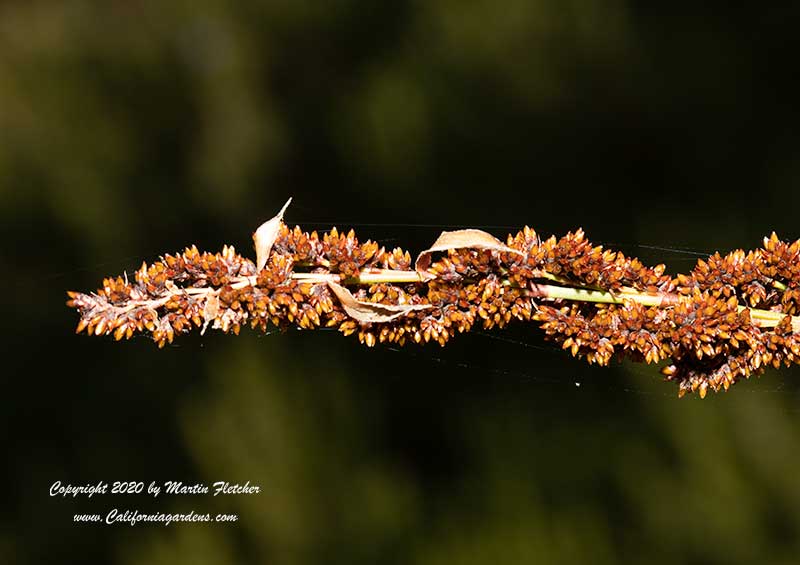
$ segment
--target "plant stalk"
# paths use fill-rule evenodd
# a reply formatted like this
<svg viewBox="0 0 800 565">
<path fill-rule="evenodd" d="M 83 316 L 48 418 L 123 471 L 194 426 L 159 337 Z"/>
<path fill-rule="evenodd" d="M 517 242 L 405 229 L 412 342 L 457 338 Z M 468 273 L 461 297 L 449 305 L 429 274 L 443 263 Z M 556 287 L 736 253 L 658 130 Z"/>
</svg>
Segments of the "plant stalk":
<svg viewBox="0 0 800 565">
<path fill-rule="evenodd" d="M 680 302 L 680 295 L 673 293 L 649 293 L 626 287 L 615 293 L 603 290 L 542 284 L 536 283 L 525 293 L 533 298 L 547 298 L 610 304 L 623 304 L 625 300 L 630 300 L 646 306 L 672 306 Z M 315 273 L 293 273 L 292 278 L 305 282 L 342 282 L 351 284 L 406 283 L 422 282 L 426 279 L 416 271 L 408 271 L 381 269 L 366 269 L 357 276 L 344 279 L 337 274 Z M 750 308 L 739 305 L 739 311 L 749 310 L 752 320 L 760 327 L 776 327 L 786 315 L 779 312 Z M 568 283 L 567 279 L 541 272 L 543 278 L 559 282 Z M 792 316 L 792 331 L 800 333 L 800 316 Z"/>
<path fill-rule="evenodd" d="M 626 299 L 647 306 L 659 306 L 666 307 L 676 305 L 682 297 L 675 293 L 649 293 L 627 287 L 615 292 L 589 288 L 533 283 L 529 289 L 522 289 L 526 295 L 532 298 L 557 299 L 586 302 L 613 304 L 623 304 Z M 364 269 L 357 276 L 347 277 L 332 273 L 292 273 L 291 278 L 299 282 L 310 283 L 321 283 L 334 282 L 343 284 L 417 283 L 429 280 L 416 271 L 380 269 Z M 739 305 L 739 311 L 749 310 L 751 318 L 757 326 L 768 328 L 777 326 L 786 315 L 779 312 L 750 308 Z M 168 291 L 164 297 L 150 303 L 151 307 L 159 306 L 167 301 L 170 296 L 185 293 L 196 295 L 214 292 L 215 288 L 195 288 L 175 289 Z M 235 277 L 230 283 L 232 288 L 242 288 L 258 284 L 256 276 Z M 563 278 L 541 272 L 542 278 L 567 284 L 575 284 Z M 800 316 L 792 316 L 792 327 L 794 332 L 800 333 Z M 512 282 L 505 280 L 503 284 L 511 287 Z M 134 306 L 129 304 L 128 309 Z"/>
</svg>

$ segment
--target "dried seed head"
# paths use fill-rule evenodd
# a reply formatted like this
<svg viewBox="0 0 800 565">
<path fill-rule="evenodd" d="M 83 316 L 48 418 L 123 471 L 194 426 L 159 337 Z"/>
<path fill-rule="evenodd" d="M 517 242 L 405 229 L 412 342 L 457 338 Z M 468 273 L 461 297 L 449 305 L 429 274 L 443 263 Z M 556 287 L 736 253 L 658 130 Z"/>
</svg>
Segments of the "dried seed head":
<svg viewBox="0 0 800 565">
<path fill-rule="evenodd" d="M 344 234 L 335 228 L 322 236 L 283 225 L 281 212 L 255 231 L 256 263 L 226 246 L 217 254 L 202 253 L 194 246 L 139 268 L 133 277 L 106 278 L 95 293 L 69 292 L 67 304 L 81 313 L 76 332 L 129 338 L 136 332 L 149 332 L 160 347 L 194 327 L 211 327 L 235 333 L 245 324 L 265 331 L 269 325 L 304 328 L 335 327 L 346 336 L 357 333 L 361 342 L 370 347 L 379 343 L 436 342 L 443 346 L 454 334 L 469 331 L 477 321 L 485 328 L 503 327 L 513 320 L 536 321 L 548 337 L 574 356 L 605 366 L 615 357 L 650 363 L 668 360 L 661 373 L 678 384 L 679 394 L 726 390 L 738 380 L 760 373 L 767 367 L 800 362 L 800 319 L 791 317 L 800 310 L 800 240 L 786 244 L 773 233 L 759 250 L 737 251 L 700 260 L 690 274 L 667 277 L 663 264 L 648 268 L 636 259 L 590 244 L 582 230 L 543 240 L 529 226 L 502 242 L 479 230 L 447 232 L 417 258 L 414 272 L 410 253 L 399 248 L 388 251 L 371 241 L 360 243 L 352 230 Z M 581 302 L 576 290 L 572 303 L 550 295 L 543 284 L 555 281 L 562 288 L 604 292 L 608 303 Z M 378 284 L 361 282 L 360 277 L 380 273 L 383 268 L 401 277 Z M 642 304 L 641 296 L 660 297 Z"/>
</svg>

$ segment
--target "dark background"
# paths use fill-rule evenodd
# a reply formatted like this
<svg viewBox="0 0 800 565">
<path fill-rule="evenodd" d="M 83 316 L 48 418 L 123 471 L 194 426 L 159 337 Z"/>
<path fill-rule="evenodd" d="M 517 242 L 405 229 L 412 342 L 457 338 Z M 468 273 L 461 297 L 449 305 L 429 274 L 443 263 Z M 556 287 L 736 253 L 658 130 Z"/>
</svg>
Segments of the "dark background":
<svg viewBox="0 0 800 565">
<path fill-rule="evenodd" d="M 0 235 L 2 239 L 3 385 L 0 409 L 0 563 L 230 564 L 235 563 L 796 563 L 800 555 L 800 408 L 797 368 L 768 373 L 725 394 L 677 400 L 675 387 L 648 366 L 589 367 L 546 344 L 533 326 L 457 337 L 446 348 L 366 349 L 332 331 L 188 335 L 161 351 L 144 337 L 121 343 L 73 334 L 78 315 L 64 305 L 66 290 L 93 290 L 102 280 L 190 244 L 215 252 L 228 242 L 252 257 L 250 233 L 293 195 L 286 221 L 308 228 L 355 227 L 360 236 L 419 251 L 450 226 L 483 227 L 500 237 L 528 223 L 546 236 L 583 226 L 592 239 L 676 271 L 692 269 L 693 253 L 756 247 L 774 229 L 785 239 L 799 238 L 800 135 L 797 10 L 696 2 L 685 10 L 614 0 L 409 1 L 388 3 L 303 0 L 237 3 L 197 0 L 190 2 L 5 2 L 0 5 Z M 55 480 L 76 484 L 113 480 L 252 481 L 264 489 L 254 496 L 50 498 L 48 489 Z M 71 523 L 75 512 L 105 513 L 114 506 L 149 511 L 236 512 L 236 525 L 92 526 Z"/>
</svg>

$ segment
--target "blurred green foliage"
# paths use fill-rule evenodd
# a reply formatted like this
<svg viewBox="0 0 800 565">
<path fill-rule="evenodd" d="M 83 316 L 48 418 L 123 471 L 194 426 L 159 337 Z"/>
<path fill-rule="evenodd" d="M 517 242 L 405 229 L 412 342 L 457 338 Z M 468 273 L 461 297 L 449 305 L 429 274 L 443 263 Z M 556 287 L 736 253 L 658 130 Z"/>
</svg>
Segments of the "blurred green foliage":
<svg viewBox="0 0 800 565">
<path fill-rule="evenodd" d="M 487 226 L 499 236 L 528 222 L 546 234 L 584 226 L 591 237 L 676 270 L 689 270 L 695 257 L 641 245 L 709 251 L 754 246 L 771 230 L 796 239 L 800 192 L 799 85 L 783 61 L 797 51 L 796 9 L 693 6 L 686 13 L 646 3 L 561 0 L 359 2 L 355 1 L 4 2 L 0 7 L 0 221 L 7 352 L 0 426 L 6 460 L 0 497 L 0 563 L 109 561 L 123 564 L 238 563 L 795 563 L 800 552 L 800 415 L 796 369 L 773 373 L 714 398 L 679 400 L 649 367 L 591 368 L 545 347 L 529 327 L 507 332 L 535 348 L 464 335 L 445 350 L 369 351 L 330 332 L 191 336 L 160 352 L 144 339 L 121 344 L 71 335 L 75 314 L 63 306 L 65 289 L 92 289 L 101 279 L 191 243 L 216 251 L 226 242 L 248 249 L 251 230 L 294 194 L 287 220 L 317 229 L 356 223 L 360 235 L 419 250 L 447 225 Z M 69 521 L 74 512 L 105 512 L 118 498 L 71 501 L 46 497 L 52 481 L 83 483 L 101 480 L 252 481 L 263 494 L 215 499 L 136 499 L 128 504 L 141 510 L 237 512 L 236 524 L 80 528 Z"/>
</svg>

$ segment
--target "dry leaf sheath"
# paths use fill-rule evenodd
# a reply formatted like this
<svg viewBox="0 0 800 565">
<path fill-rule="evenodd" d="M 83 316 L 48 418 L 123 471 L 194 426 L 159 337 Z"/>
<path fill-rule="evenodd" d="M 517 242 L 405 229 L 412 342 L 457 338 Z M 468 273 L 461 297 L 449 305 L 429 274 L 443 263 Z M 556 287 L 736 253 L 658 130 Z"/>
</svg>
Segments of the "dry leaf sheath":
<svg viewBox="0 0 800 565">
<path fill-rule="evenodd" d="M 226 245 L 220 253 L 200 253 L 195 246 L 140 268 L 132 281 L 122 277 L 105 279 L 97 293 L 69 292 L 69 304 L 81 313 L 77 331 L 96 335 L 113 334 L 117 340 L 148 331 L 160 347 L 194 327 L 238 332 L 245 323 L 265 331 L 268 325 L 303 328 L 334 327 L 346 335 L 356 333 L 364 344 L 438 341 L 443 346 L 454 334 L 469 331 L 476 323 L 485 328 L 502 327 L 514 320 L 537 322 L 549 338 L 590 363 L 605 365 L 614 357 L 650 363 L 668 360 L 661 373 L 679 385 L 679 393 L 726 390 L 740 378 L 800 361 L 800 281 L 800 240 L 788 244 L 772 234 L 759 249 L 747 252 L 740 250 L 699 261 L 691 273 L 667 276 L 663 265 L 646 267 L 640 261 L 590 243 L 581 230 L 543 240 L 528 226 L 504 243 L 479 229 L 446 232 L 412 264 L 410 253 L 398 248 L 390 251 L 371 241 L 360 243 L 352 232 L 340 233 L 335 228 L 321 236 L 286 226 L 281 219 L 286 208 L 260 227 L 254 235 L 257 258 L 256 264 Z"/>
</svg>

